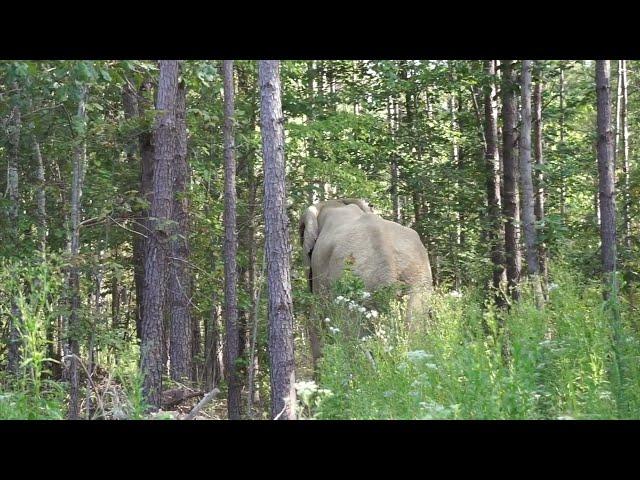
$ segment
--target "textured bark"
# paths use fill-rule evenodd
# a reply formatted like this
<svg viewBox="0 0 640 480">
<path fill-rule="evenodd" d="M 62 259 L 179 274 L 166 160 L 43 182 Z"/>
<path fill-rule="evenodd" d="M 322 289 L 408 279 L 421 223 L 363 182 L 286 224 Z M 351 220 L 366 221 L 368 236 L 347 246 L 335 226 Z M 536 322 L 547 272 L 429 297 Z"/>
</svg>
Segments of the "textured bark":
<svg viewBox="0 0 640 480">
<path fill-rule="evenodd" d="M 622 142 L 621 154 L 622 170 L 623 177 L 622 182 L 622 210 L 624 230 L 624 244 L 627 249 L 631 249 L 631 224 L 630 207 L 631 203 L 630 190 L 630 171 L 629 148 L 628 111 L 628 92 L 627 69 L 627 60 L 620 60 L 621 80 L 621 94 L 622 94 L 620 111 L 622 134 L 621 138 Z"/>
<path fill-rule="evenodd" d="M 67 371 L 65 375 L 70 385 L 68 419 L 78 419 L 80 406 L 79 401 L 79 375 L 77 358 L 79 354 L 79 321 L 80 299 L 79 259 L 80 241 L 79 232 L 81 209 L 82 191 L 86 166 L 86 140 L 84 139 L 86 122 L 86 86 L 81 86 L 77 117 L 82 126 L 82 131 L 76 134 L 72 170 L 70 225 L 71 227 L 70 243 L 71 265 L 69 269 L 70 313 L 67 323 L 65 356 L 71 356 L 64 361 Z"/>
<path fill-rule="evenodd" d="M 239 351 L 239 339 L 237 297 L 237 258 L 236 205 L 237 198 L 235 181 L 236 171 L 234 126 L 235 109 L 234 98 L 234 82 L 233 61 L 226 59 L 223 63 L 224 87 L 224 158 L 225 164 L 224 227 L 225 231 L 224 244 L 225 306 L 224 310 L 226 337 L 226 367 L 229 385 L 227 398 L 228 412 L 228 419 L 239 419 L 241 415 L 241 385 L 237 362 Z"/>
<path fill-rule="evenodd" d="M 142 294 L 144 263 L 144 243 L 147 232 L 142 228 L 143 220 L 143 214 L 142 209 L 135 209 L 134 213 L 136 217 L 132 226 L 133 231 L 132 235 L 134 274 L 134 280 L 136 295 L 136 307 L 134 313 L 136 321 L 136 334 L 140 339 L 140 314 Z M 122 93 L 122 99 L 124 116 L 127 121 L 138 119 L 140 114 L 137 95 L 129 81 L 125 81 Z M 127 161 L 133 171 L 142 169 L 138 164 L 138 160 L 135 155 L 137 144 L 142 144 L 140 133 L 137 139 L 133 138 L 126 144 L 125 149 Z M 141 181 L 138 181 L 138 188 L 142 197 L 142 190 Z"/>
<path fill-rule="evenodd" d="M 242 378 L 249 377 L 252 363 L 255 367 L 258 357 L 250 354 L 252 340 L 251 329 L 255 284 L 256 258 L 255 218 L 256 212 L 256 183 L 254 167 L 255 155 L 255 149 L 252 143 L 246 141 L 239 144 L 236 150 L 238 159 L 236 188 L 239 192 L 237 221 L 238 239 L 238 256 L 244 260 L 238 263 L 238 280 L 246 296 L 251 298 L 252 306 L 243 308 L 238 304 L 239 338 L 238 354 L 241 359 L 247 357 L 247 362 L 242 362 L 248 366 L 239 368 Z M 235 65 L 238 79 L 238 99 L 242 98 L 244 102 L 249 108 L 249 117 L 247 122 L 243 122 L 243 135 L 246 139 L 255 133 L 257 108 L 256 83 L 250 76 L 250 70 L 242 65 Z M 248 404 L 247 413 L 251 410 L 252 405 Z"/>
<path fill-rule="evenodd" d="M 539 308 L 542 304 L 542 293 L 539 276 L 538 252 L 537 247 L 538 242 L 535 221 L 533 181 L 531 162 L 531 130 L 532 124 L 531 101 L 532 60 L 522 60 L 521 89 L 521 124 L 519 146 L 520 187 L 522 192 L 522 217 L 525 248 L 525 256 L 527 264 L 527 272 L 533 284 L 536 304 Z"/>
<path fill-rule="evenodd" d="M 485 60 L 484 65 L 485 72 L 490 80 L 484 87 L 484 134 L 486 141 L 485 160 L 488 215 L 489 226 L 488 237 L 490 246 L 492 267 L 492 282 L 496 305 L 503 306 L 504 300 L 500 292 L 501 283 L 505 269 L 505 263 L 503 243 L 504 233 L 504 228 L 501 216 L 500 175 L 500 165 L 498 153 L 497 111 L 494 99 L 496 94 L 494 81 L 495 73 L 495 66 L 493 60 Z"/>
<path fill-rule="evenodd" d="M 282 114 L 279 67 L 279 61 L 259 61 L 259 80 L 261 92 L 261 125 L 264 166 L 264 186 L 265 243 L 267 267 L 270 371 L 271 395 L 271 416 L 275 419 L 295 419 L 296 396 L 293 333 L 293 309 L 291 296 L 289 222 L 286 210 L 286 180 L 284 150 L 284 119 Z"/>
<path fill-rule="evenodd" d="M 535 69 L 537 72 L 533 95 L 533 152 L 536 169 L 534 176 L 535 194 L 535 216 L 537 222 L 543 223 L 545 218 L 545 208 L 544 167 L 542 121 L 542 82 L 540 65 L 538 62 Z M 546 286 L 548 281 L 547 255 L 545 242 L 538 238 L 538 259 L 543 282 L 543 291 L 546 291 Z"/>
<path fill-rule="evenodd" d="M 45 253 L 47 240 L 47 223 L 46 212 L 45 171 L 39 143 L 34 134 L 33 139 L 33 148 L 37 164 L 36 171 L 36 183 L 37 187 L 36 198 L 37 211 L 36 209 L 37 223 L 37 228 L 40 251 Z"/>
<path fill-rule="evenodd" d="M 141 322 L 144 306 L 143 298 L 144 270 L 149 232 L 149 207 L 135 209 L 135 222 L 132 229 L 135 231 L 133 243 L 134 267 L 134 279 L 136 295 L 136 305 L 135 314 L 137 339 L 141 339 Z M 151 128 L 144 127 L 138 134 L 139 164 L 135 164 L 136 160 L 133 152 L 134 146 L 133 142 L 127 146 L 128 160 L 132 167 L 140 172 L 139 179 L 139 195 L 150 206 L 153 195 L 153 183 L 154 151 L 152 139 L 153 135 Z M 149 80 L 141 85 L 139 92 L 135 92 L 127 81 L 123 91 L 123 102 L 125 118 L 131 119 L 136 118 L 145 119 L 146 103 L 153 103 L 144 96 L 152 91 L 153 86 Z"/>
<path fill-rule="evenodd" d="M 19 216 L 20 206 L 19 183 L 19 166 L 20 142 L 22 125 L 21 118 L 21 112 L 18 106 L 14 106 L 11 111 L 9 120 L 7 124 L 8 149 L 7 190 L 9 201 L 8 211 L 10 230 L 9 235 L 10 243 L 13 249 L 17 249 L 19 242 Z M 8 362 L 7 367 L 8 373 L 17 376 L 20 370 L 21 354 L 21 341 L 20 327 L 22 323 L 22 314 L 16 302 L 12 299 L 11 306 L 11 314 L 9 324 L 9 333 L 7 357 Z"/>
<path fill-rule="evenodd" d="M 514 91 L 513 66 L 513 60 L 502 60 L 502 92 L 503 140 L 503 171 L 504 181 L 503 212 L 505 219 L 505 248 L 507 279 L 510 296 L 515 300 L 520 299 L 519 285 L 521 265 L 517 224 L 519 223 L 519 206 L 517 178 L 517 158 L 514 154 L 516 143 L 516 126 L 517 120 L 516 103 Z"/>
<path fill-rule="evenodd" d="M 168 284 L 168 293 L 170 324 L 170 375 L 173 380 L 184 382 L 191 378 L 192 373 L 193 327 L 190 308 L 191 296 L 191 271 L 188 265 L 190 256 L 189 239 L 189 201 L 188 197 L 189 169 L 187 158 L 186 103 L 186 87 L 184 82 L 180 82 L 177 93 L 176 108 L 176 147 L 173 174 L 173 198 L 172 215 L 177 229 L 176 234 L 172 236 L 170 244 L 170 274 Z"/>
<path fill-rule="evenodd" d="M 609 282 L 609 276 L 616 270 L 616 220 L 615 197 L 615 168 L 612 142 L 613 138 L 611 124 L 610 79 L 610 62 L 606 60 L 596 60 L 597 121 L 598 137 L 597 149 L 599 178 L 599 194 L 601 217 L 601 226 L 600 230 L 602 259 L 605 281 Z"/>
<path fill-rule="evenodd" d="M 141 369 L 143 376 L 143 394 L 146 402 L 153 408 L 159 408 L 161 403 L 163 362 L 163 310 L 166 292 L 166 284 L 168 268 L 167 259 L 169 239 L 174 230 L 171 224 L 173 200 L 172 189 L 173 171 L 176 149 L 176 126 L 175 113 L 178 85 L 179 62 L 174 60 L 161 60 L 160 65 L 160 75 L 158 88 L 157 109 L 159 113 L 154 130 L 155 164 L 153 179 L 153 197 L 150 210 L 149 235 L 144 272 L 141 353 Z"/>
</svg>

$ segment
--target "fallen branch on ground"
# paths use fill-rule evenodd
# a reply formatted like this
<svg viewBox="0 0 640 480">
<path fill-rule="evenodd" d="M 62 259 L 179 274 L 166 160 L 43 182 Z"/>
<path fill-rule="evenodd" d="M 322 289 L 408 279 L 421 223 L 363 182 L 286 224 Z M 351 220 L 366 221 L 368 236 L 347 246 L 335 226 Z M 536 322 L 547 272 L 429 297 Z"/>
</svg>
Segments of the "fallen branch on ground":
<svg viewBox="0 0 640 480">
<path fill-rule="evenodd" d="M 219 388 L 215 388 L 205 396 L 192 410 L 185 418 L 185 420 L 192 420 L 204 406 L 216 397 L 220 392 Z"/>
</svg>

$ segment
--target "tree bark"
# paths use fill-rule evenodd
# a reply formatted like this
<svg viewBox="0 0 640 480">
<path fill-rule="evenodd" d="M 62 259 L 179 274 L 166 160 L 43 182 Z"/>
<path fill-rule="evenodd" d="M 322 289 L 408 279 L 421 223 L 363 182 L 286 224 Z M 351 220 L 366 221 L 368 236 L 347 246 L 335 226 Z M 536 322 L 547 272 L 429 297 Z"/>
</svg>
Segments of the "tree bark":
<svg viewBox="0 0 640 480">
<path fill-rule="evenodd" d="M 531 163 L 531 128 L 532 124 L 531 101 L 532 60 L 522 60 L 521 89 L 521 117 L 522 121 L 520 133 L 519 150 L 520 185 L 522 192 L 522 209 L 523 231 L 525 243 L 525 253 L 527 265 L 527 272 L 533 285 L 536 307 L 541 308 L 543 303 L 542 292 L 539 276 L 539 265 L 538 261 L 537 236 L 535 221 L 533 181 Z"/>
<path fill-rule="evenodd" d="M 183 80 L 178 84 L 175 119 L 176 135 L 176 147 L 173 174 L 173 199 L 172 214 L 177 230 L 170 243 L 171 254 L 168 287 L 170 323 L 170 374 L 172 379 L 181 382 L 187 382 L 192 376 L 193 345 L 193 329 L 190 306 L 191 298 L 191 271 L 189 267 L 190 250 L 189 245 L 189 200 L 188 196 L 189 176 L 189 167 L 187 159 L 186 103 L 186 87 Z"/>
<path fill-rule="evenodd" d="M 19 166 L 20 144 L 22 125 L 20 108 L 15 104 L 11 111 L 9 120 L 7 124 L 8 149 L 7 190 L 9 201 L 8 211 L 10 230 L 9 235 L 11 247 L 17 251 L 19 247 L 20 236 L 19 229 L 20 196 L 19 191 Z M 7 357 L 8 362 L 7 367 L 8 373 L 15 376 L 19 375 L 21 359 L 21 346 L 22 342 L 20 330 L 22 322 L 22 313 L 14 298 L 11 302 L 11 312 L 9 324 L 9 337 Z M 19 284 L 18 288 L 22 288 Z"/>
<path fill-rule="evenodd" d="M 229 385 L 227 399 L 229 420 L 239 419 L 241 415 L 241 383 L 238 369 L 239 339 L 237 300 L 237 261 L 236 202 L 237 198 L 236 189 L 236 171 L 234 125 L 235 112 L 234 95 L 234 69 L 232 60 L 224 60 L 223 64 L 224 82 L 224 158 L 225 164 L 224 227 L 225 231 L 224 246 L 225 306 L 224 310 L 226 335 L 226 367 Z"/>
<path fill-rule="evenodd" d="M 598 159 L 599 183 L 599 194 L 601 217 L 601 226 L 600 231 L 602 260 L 605 283 L 607 286 L 611 280 L 611 276 L 616 269 L 616 218 L 615 195 L 615 165 L 612 144 L 610 89 L 610 62 L 606 60 L 596 60 L 597 119 L 598 139 L 597 151 Z M 610 292 L 605 288 L 604 293 L 606 299 Z"/>
<path fill-rule="evenodd" d="M 161 60 L 160 65 L 160 75 L 158 88 L 157 109 L 159 113 L 154 130 L 155 164 L 153 179 L 153 197 L 150 210 L 149 233 L 144 273 L 141 355 L 141 369 L 143 376 L 143 394 L 146 402 L 153 409 L 159 408 L 161 404 L 163 361 L 163 310 L 166 293 L 168 242 L 174 230 L 171 223 L 173 199 L 172 191 L 173 167 L 176 150 L 176 124 L 175 113 L 178 88 L 179 62 L 174 60 Z"/>
<path fill-rule="evenodd" d="M 545 219 L 545 213 L 544 209 L 545 205 L 544 170 L 543 142 L 542 123 L 542 74 L 539 61 L 536 65 L 537 72 L 533 96 L 533 110 L 534 114 L 533 123 L 533 151 L 536 167 L 536 173 L 534 174 L 536 191 L 535 196 L 535 213 L 536 221 L 542 224 Z M 545 242 L 538 238 L 538 257 L 540 269 L 542 277 L 543 293 L 547 291 L 548 278 L 547 255 Z"/>
<path fill-rule="evenodd" d="M 500 177 L 500 165 L 498 153 L 497 111 L 494 99 L 496 95 L 494 79 L 496 74 L 494 62 L 487 59 L 484 63 L 484 67 L 488 80 L 484 87 L 484 135 L 486 140 L 485 163 L 489 228 L 488 233 L 491 254 L 492 270 L 492 284 L 495 302 L 500 307 L 504 306 L 504 299 L 501 293 L 501 284 L 505 269 L 505 262 L 503 244 L 504 228 L 501 216 Z"/>
<path fill-rule="evenodd" d="M 507 279 L 509 294 L 514 300 L 518 300 L 520 296 L 519 287 L 521 264 L 517 224 L 519 223 L 519 204 L 517 180 L 517 159 L 514 154 L 514 149 L 516 145 L 516 130 L 517 116 L 514 90 L 515 84 L 513 77 L 513 60 L 502 60 L 502 67 L 503 71 L 502 84 L 503 145 L 503 157 L 504 195 L 503 212 L 505 219 L 505 248 Z"/>
<path fill-rule="evenodd" d="M 79 345 L 80 280 L 79 275 L 79 260 L 80 242 L 79 231 L 81 211 L 82 190 L 86 166 L 86 145 L 85 132 L 87 119 L 86 112 L 86 102 L 87 86 L 83 84 L 80 88 L 80 97 L 77 114 L 77 118 L 81 127 L 76 133 L 72 170 L 71 205 L 70 220 L 71 228 L 70 243 L 71 265 L 69 269 L 69 286 L 71 294 L 70 314 L 67 323 L 65 357 L 70 356 L 65 360 L 66 376 L 70 385 L 68 419 L 79 419 L 80 406 L 79 401 L 79 374 L 78 367 Z"/>
<path fill-rule="evenodd" d="M 280 85 L 279 62 L 270 60 L 259 61 L 259 79 L 261 91 L 261 125 L 265 179 L 264 210 L 268 289 L 269 346 L 271 395 L 271 416 L 275 419 L 296 419 L 296 404 L 293 332 L 293 311 L 291 295 L 289 221 L 286 210 L 286 179 L 284 149 L 284 119 L 282 114 Z"/>
<path fill-rule="evenodd" d="M 630 206 L 631 202 L 630 193 L 630 172 L 629 149 L 628 109 L 628 95 L 627 64 L 626 60 L 620 60 L 621 74 L 621 84 L 622 89 L 621 110 L 622 144 L 622 169 L 623 179 L 622 192 L 623 200 L 622 209 L 624 229 L 624 244 L 626 249 L 631 249 L 631 225 Z"/>
</svg>

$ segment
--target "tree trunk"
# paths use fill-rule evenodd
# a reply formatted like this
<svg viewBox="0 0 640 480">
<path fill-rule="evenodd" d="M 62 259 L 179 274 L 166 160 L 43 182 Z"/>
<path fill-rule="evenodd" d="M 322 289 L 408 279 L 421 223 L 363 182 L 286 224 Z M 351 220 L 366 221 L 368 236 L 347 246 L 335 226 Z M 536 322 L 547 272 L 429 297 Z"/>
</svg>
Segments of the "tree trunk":
<svg viewBox="0 0 640 480">
<path fill-rule="evenodd" d="M 149 207 L 135 209 L 136 219 L 133 230 L 137 233 L 133 242 L 134 264 L 134 279 L 136 295 L 136 306 L 135 313 L 137 338 L 141 339 L 142 332 L 141 323 L 143 316 L 144 304 L 143 300 L 146 256 L 150 234 L 149 225 Z M 146 122 L 138 136 L 138 140 L 140 155 L 140 165 L 133 167 L 140 171 L 139 196 L 150 206 L 153 198 L 153 189 L 154 151 L 152 128 L 148 128 Z M 139 117 L 142 121 L 145 117 L 146 103 L 153 104 L 153 99 L 147 99 L 144 94 L 151 92 L 153 87 L 151 82 L 147 80 L 140 86 L 140 91 L 136 94 L 128 83 L 123 92 L 123 100 L 126 119 Z"/>
<path fill-rule="evenodd" d="M 170 321 L 170 374 L 172 379 L 177 381 L 186 382 L 191 378 L 193 354 L 193 327 L 190 308 L 191 298 L 191 271 L 188 264 L 190 256 L 189 241 L 189 211 L 190 207 L 188 195 L 189 179 L 189 167 L 187 159 L 186 104 L 186 87 L 183 80 L 178 84 L 175 119 L 176 135 L 176 148 L 173 173 L 173 202 L 172 211 L 173 219 L 178 230 L 172 237 L 171 243 L 170 274 L 168 286 Z"/>
<path fill-rule="evenodd" d="M 293 332 L 293 312 L 291 292 L 290 265 L 289 221 L 286 209 L 286 180 L 284 150 L 284 119 L 282 114 L 279 67 L 279 61 L 266 60 L 259 62 L 259 78 L 261 93 L 261 124 L 264 166 L 264 184 L 265 242 L 267 265 L 268 292 L 269 344 L 271 396 L 271 415 L 273 419 L 296 419 L 296 401 Z"/>
<path fill-rule="evenodd" d="M 504 195 L 503 212 L 505 219 L 505 247 L 507 278 L 509 293 L 513 300 L 518 300 L 520 295 L 519 284 L 521 265 L 517 224 L 519 223 L 519 205 L 517 181 L 517 158 L 514 154 L 514 149 L 516 145 L 516 127 L 517 119 L 516 104 L 514 92 L 515 84 L 513 77 L 513 60 L 503 60 L 502 65 L 503 72 L 502 83 L 503 146 L 503 157 Z"/>
<path fill-rule="evenodd" d="M 484 87 L 484 135 L 486 140 L 485 163 L 489 228 L 488 233 L 491 254 L 492 270 L 492 283 L 496 305 L 504 307 L 504 299 L 500 292 L 500 288 L 505 269 L 505 262 L 503 244 L 504 228 L 501 216 L 500 177 L 500 167 L 498 153 L 497 111 L 494 99 L 496 94 L 494 80 L 496 74 L 493 60 L 486 60 L 484 66 L 486 75 L 491 79 Z"/>
<path fill-rule="evenodd" d="M 395 222 L 399 222 L 399 212 L 398 189 L 398 160 L 395 152 L 397 136 L 396 127 L 397 118 L 395 106 L 395 101 L 390 97 L 387 103 L 387 110 L 390 135 L 392 144 L 391 167 L 391 182 L 390 191 L 392 202 L 392 220 Z"/>
<path fill-rule="evenodd" d="M 564 148 L 564 125 L 565 121 L 564 100 L 565 89 L 564 74 L 564 69 L 561 65 L 560 70 L 560 89 L 559 93 L 560 109 L 560 143 L 558 148 L 563 159 L 562 162 L 564 162 L 564 157 L 565 153 Z M 565 220 L 566 202 L 566 182 L 564 172 L 564 163 L 561 165 L 561 172 L 560 179 L 561 183 L 560 188 L 560 212 L 563 221 Z"/>
<path fill-rule="evenodd" d="M 542 125 L 542 74 L 539 61 L 536 68 L 537 72 L 533 96 L 533 109 L 534 113 L 533 126 L 533 150 L 537 172 L 534 176 L 536 189 L 535 198 L 535 215 L 537 222 L 542 224 L 545 219 L 544 207 L 545 203 L 544 174 L 543 140 Z M 543 292 L 547 291 L 548 278 L 547 255 L 545 242 L 538 239 L 538 257 L 540 269 L 542 277 Z"/>
<path fill-rule="evenodd" d="M 179 62 L 174 60 L 161 60 L 160 65 L 160 75 L 158 88 L 157 109 L 159 113 L 154 130 L 155 164 L 153 179 L 153 197 L 150 210 L 149 237 L 145 259 L 143 298 L 141 356 L 141 369 L 143 376 L 143 394 L 146 402 L 153 408 L 159 408 L 161 404 L 163 363 L 163 310 L 165 298 L 168 267 L 167 258 L 170 238 L 174 230 L 171 223 L 173 199 L 172 191 L 173 171 L 176 149 L 176 124 L 175 113 L 178 88 Z"/>
<path fill-rule="evenodd" d="M 532 60 L 522 60 L 521 89 L 521 115 L 522 121 L 520 133 L 519 150 L 520 185 L 522 192 L 522 211 L 523 231 L 525 243 L 525 253 L 527 265 L 527 272 L 533 285 L 535 298 L 537 307 L 541 309 L 543 301 L 539 275 L 539 271 L 536 227 L 535 223 L 534 200 L 533 183 L 531 163 L 531 126 L 532 122 L 531 105 L 531 90 Z"/>
<path fill-rule="evenodd" d="M 606 60 L 596 60 L 597 121 L 598 137 L 598 146 L 599 194 L 601 217 L 601 246 L 603 269 L 605 280 L 605 285 L 609 285 L 616 268 L 616 224 L 615 189 L 615 167 L 612 146 L 611 112 L 610 95 L 610 62 Z M 606 299 L 609 295 L 610 291 L 605 287 L 604 293 Z"/>
<path fill-rule="evenodd" d="M 621 117 L 622 135 L 622 162 L 623 184 L 622 190 L 623 200 L 622 208 L 624 228 L 624 244 L 627 249 L 631 249 L 631 229 L 630 206 L 631 201 L 630 196 L 630 174 L 629 151 L 628 107 L 628 92 L 627 69 L 627 60 L 620 60 L 622 73 L 621 77 L 622 89 Z"/>
<path fill-rule="evenodd" d="M 19 247 L 19 216 L 20 206 L 19 183 L 19 171 L 18 167 L 19 161 L 21 129 L 22 129 L 21 112 L 17 105 L 12 108 L 7 124 L 8 150 L 7 188 L 9 203 L 8 213 L 10 229 L 9 235 L 11 248 L 16 251 Z M 10 375 L 18 376 L 20 370 L 21 356 L 21 338 L 20 327 L 22 323 L 22 314 L 14 298 L 11 302 L 11 313 L 9 321 L 9 333 L 7 357 L 7 370 Z M 19 284 L 18 288 L 22 288 Z"/>
<path fill-rule="evenodd" d="M 232 60 L 224 60 L 223 64 L 224 80 L 224 157 L 225 165 L 224 226 L 225 232 L 224 245 L 225 305 L 224 309 L 226 336 L 226 367 L 229 385 L 227 398 L 228 412 L 228 418 L 232 420 L 239 419 L 241 415 L 241 384 L 238 368 L 239 338 L 237 302 L 237 264 L 236 260 L 237 250 L 236 211 L 236 182 L 235 177 L 236 171 L 234 125 L 235 112 L 234 99 L 234 72 Z"/>
<path fill-rule="evenodd" d="M 70 313 L 67 324 L 66 334 L 67 338 L 65 356 L 65 365 L 67 369 L 66 376 L 70 384 L 68 419 L 78 419 L 80 407 L 79 400 L 79 375 L 78 366 L 79 346 L 79 327 L 80 293 L 79 260 L 80 242 L 79 233 L 81 210 L 82 191 L 86 166 L 86 147 L 85 132 L 87 119 L 86 114 L 86 86 L 82 85 L 80 93 L 80 98 L 76 117 L 81 127 L 76 130 L 75 138 L 76 144 L 74 148 L 72 172 L 71 202 L 70 223 L 71 228 L 70 243 L 71 265 L 69 269 L 69 285 L 71 296 Z"/>
</svg>

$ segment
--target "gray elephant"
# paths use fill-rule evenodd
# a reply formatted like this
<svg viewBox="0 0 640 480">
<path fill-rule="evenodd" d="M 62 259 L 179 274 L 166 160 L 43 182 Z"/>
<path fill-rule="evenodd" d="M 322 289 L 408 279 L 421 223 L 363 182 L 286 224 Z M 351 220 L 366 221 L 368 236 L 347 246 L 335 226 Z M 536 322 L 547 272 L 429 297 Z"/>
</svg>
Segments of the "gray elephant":
<svg viewBox="0 0 640 480">
<path fill-rule="evenodd" d="M 417 233 L 412 229 L 382 218 L 373 212 L 367 202 L 361 199 L 338 199 L 321 202 L 308 207 L 298 224 L 305 265 L 309 267 L 308 276 L 310 291 L 320 294 L 329 292 L 333 283 L 341 277 L 347 258 L 352 264 L 352 271 L 362 279 L 367 291 L 374 291 L 382 287 L 398 283 L 411 286 L 408 314 L 410 323 L 413 312 L 432 287 L 432 277 L 428 254 Z M 309 333 L 315 367 L 320 354 L 320 346 L 317 332 L 312 323 Z"/>
</svg>

